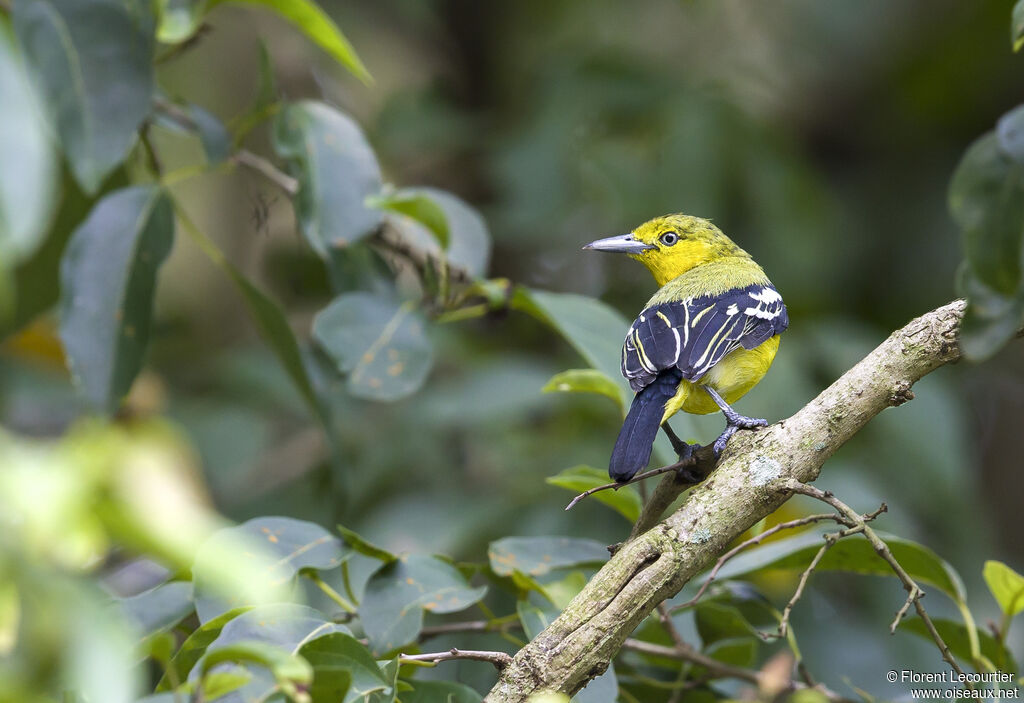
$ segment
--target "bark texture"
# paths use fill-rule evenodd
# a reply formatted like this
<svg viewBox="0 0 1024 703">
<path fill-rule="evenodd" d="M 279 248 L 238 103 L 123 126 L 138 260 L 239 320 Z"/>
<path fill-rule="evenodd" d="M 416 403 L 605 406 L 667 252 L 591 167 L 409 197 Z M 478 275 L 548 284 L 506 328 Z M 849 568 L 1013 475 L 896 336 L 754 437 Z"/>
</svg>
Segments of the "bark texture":
<svg viewBox="0 0 1024 703">
<path fill-rule="evenodd" d="M 573 694 L 605 670 L 628 636 L 662 601 L 678 593 L 685 584 L 721 555 L 735 538 L 782 505 L 791 495 L 784 487 L 792 478 L 805 483 L 816 479 L 824 462 L 880 411 L 913 399 L 912 384 L 933 370 L 960 358 L 957 336 L 966 303 L 958 300 L 910 321 L 792 417 L 756 432 L 741 432 L 734 436 L 711 476 L 691 492 L 685 504 L 659 523 L 662 513 L 686 486 L 669 473 L 659 484 L 630 538 L 548 628 L 515 655 L 485 700 L 489 703 L 520 703 L 536 693 L 552 691 Z"/>
</svg>

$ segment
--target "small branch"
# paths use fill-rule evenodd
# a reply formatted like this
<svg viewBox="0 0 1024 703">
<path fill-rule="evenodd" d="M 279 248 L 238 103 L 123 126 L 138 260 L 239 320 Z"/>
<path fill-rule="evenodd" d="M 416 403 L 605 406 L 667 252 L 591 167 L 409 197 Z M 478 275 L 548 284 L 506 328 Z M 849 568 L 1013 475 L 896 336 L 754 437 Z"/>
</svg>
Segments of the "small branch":
<svg viewBox="0 0 1024 703">
<path fill-rule="evenodd" d="M 963 671 L 958 664 L 921 603 L 924 592 L 893 556 L 888 546 L 866 523 L 865 516 L 861 516 L 831 493 L 803 483 L 793 478 L 784 484 L 787 490 L 814 498 L 830 505 L 851 521 L 868 540 L 878 555 L 887 562 L 904 585 L 909 597 L 897 613 L 890 629 L 892 633 L 912 604 L 923 622 L 946 662 L 958 673 L 963 675 Z"/>
<path fill-rule="evenodd" d="M 242 149 L 232 156 L 232 161 L 259 173 L 274 183 L 282 190 L 290 196 L 294 197 L 299 191 L 299 181 L 275 167 L 270 161 L 248 150 Z"/>
<path fill-rule="evenodd" d="M 697 461 L 692 455 L 686 459 L 673 464 L 650 470 L 637 474 L 627 481 L 623 482 L 613 482 L 589 489 L 578 495 L 566 506 L 565 510 L 568 511 L 581 501 L 589 496 L 601 491 L 610 489 L 617 490 L 625 486 L 642 481 L 654 476 L 670 472 L 679 472 L 681 469 L 696 465 Z M 685 482 L 691 485 L 696 485 L 696 483 Z"/>
<path fill-rule="evenodd" d="M 671 612 L 678 612 L 694 605 L 704 594 L 726 562 L 749 547 L 761 544 L 763 540 L 784 530 L 795 528 L 827 520 L 831 520 L 845 524 L 845 518 L 838 514 L 831 513 L 812 515 L 778 524 L 751 538 L 731 549 L 720 557 L 707 578 L 693 598 L 686 602 L 672 608 Z"/>
<path fill-rule="evenodd" d="M 443 661 L 464 659 L 489 662 L 494 665 L 497 669 L 502 670 L 512 662 L 512 656 L 504 652 L 476 650 L 462 650 L 453 648 L 445 652 L 428 653 L 412 655 L 400 654 L 400 662 L 424 662 L 435 663 Z"/>
<path fill-rule="evenodd" d="M 299 188 L 299 181 L 279 169 L 266 159 L 245 149 L 240 149 L 231 158 L 232 162 L 246 167 L 259 173 L 274 183 L 291 197 L 297 195 Z M 199 132 L 199 127 L 190 115 L 178 105 L 161 97 L 156 97 L 153 102 L 154 108 L 171 120 L 179 124 L 182 128 L 192 132 Z"/>
</svg>

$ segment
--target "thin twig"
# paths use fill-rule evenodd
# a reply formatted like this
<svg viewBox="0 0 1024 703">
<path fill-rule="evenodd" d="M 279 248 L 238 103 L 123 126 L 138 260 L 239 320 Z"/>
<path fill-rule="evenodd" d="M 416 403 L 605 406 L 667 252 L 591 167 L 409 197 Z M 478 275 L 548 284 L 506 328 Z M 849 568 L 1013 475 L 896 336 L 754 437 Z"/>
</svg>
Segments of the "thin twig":
<svg viewBox="0 0 1024 703">
<path fill-rule="evenodd" d="M 290 196 L 294 197 L 299 192 L 299 181 L 293 177 L 283 172 L 266 159 L 246 149 L 240 149 L 231 158 L 232 162 L 246 167 L 259 173 L 275 184 Z M 198 132 L 199 128 L 195 121 L 184 109 L 172 102 L 161 97 L 155 97 L 153 103 L 156 110 L 188 131 Z"/>
<path fill-rule="evenodd" d="M 500 619 L 495 621 L 483 620 L 446 623 L 425 627 L 421 630 L 420 639 L 446 634 L 462 632 L 500 632 L 521 627 L 518 617 L 514 614 L 507 620 Z"/>
<path fill-rule="evenodd" d="M 924 594 L 923 590 L 897 561 L 886 543 L 866 524 L 867 520 L 831 493 L 793 479 L 786 483 L 787 490 L 814 498 L 826 503 L 836 509 L 857 527 L 871 544 L 877 554 L 888 563 L 908 593 L 907 600 L 897 613 L 896 618 L 889 629 L 893 632 L 903 616 L 909 609 L 912 604 L 941 653 L 944 660 L 959 674 L 964 674 L 947 645 L 939 633 L 920 601 Z"/>
<path fill-rule="evenodd" d="M 463 659 L 491 662 L 499 671 L 512 662 L 512 656 L 504 652 L 496 651 L 472 650 L 462 650 L 453 648 L 445 652 L 428 653 L 411 655 L 400 654 L 400 662 L 427 662 L 434 663 L 443 661 Z"/>
<path fill-rule="evenodd" d="M 673 471 L 677 472 L 681 469 L 696 465 L 696 460 L 692 455 L 685 459 L 672 464 L 637 474 L 627 481 L 621 482 L 613 482 L 589 489 L 578 495 L 566 506 L 565 510 L 567 511 L 574 507 L 577 503 L 589 496 L 601 491 L 610 489 L 617 490 L 625 486 L 642 481 L 648 478 Z"/>
<path fill-rule="evenodd" d="M 672 608 L 671 612 L 675 613 L 692 606 L 699 600 L 716 578 L 718 573 L 727 561 L 748 548 L 759 544 L 767 538 L 781 531 L 823 521 L 830 520 L 845 524 L 845 518 L 838 514 L 830 513 L 812 515 L 778 524 L 751 538 L 731 549 L 720 557 L 707 578 L 693 598 L 686 602 Z"/>
</svg>

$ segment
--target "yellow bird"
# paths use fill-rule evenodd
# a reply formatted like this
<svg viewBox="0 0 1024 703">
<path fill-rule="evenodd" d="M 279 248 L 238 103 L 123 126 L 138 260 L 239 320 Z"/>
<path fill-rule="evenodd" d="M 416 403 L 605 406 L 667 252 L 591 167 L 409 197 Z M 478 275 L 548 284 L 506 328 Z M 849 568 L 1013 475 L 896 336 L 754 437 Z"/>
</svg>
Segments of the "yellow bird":
<svg viewBox="0 0 1024 703">
<path fill-rule="evenodd" d="M 648 464 L 659 426 L 665 430 L 681 458 L 688 456 L 697 448 L 679 440 L 666 421 L 680 409 L 697 415 L 722 410 L 728 426 L 713 444 L 717 456 L 736 431 L 767 425 L 767 420 L 745 417 L 729 407 L 763 378 L 778 351 L 779 336 L 788 326 L 787 308 L 761 267 L 745 252 L 708 220 L 676 213 L 652 219 L 627 234 L 600 239 L 586 245 L 583 249 L 626 254 L 648 267 L 660 287 L 628 330 L 622 350 L 621 371 L 636 394 L 614 447 L 609 465 L 609 475 L 617 482 L 627 481 Z"/>
</svg>

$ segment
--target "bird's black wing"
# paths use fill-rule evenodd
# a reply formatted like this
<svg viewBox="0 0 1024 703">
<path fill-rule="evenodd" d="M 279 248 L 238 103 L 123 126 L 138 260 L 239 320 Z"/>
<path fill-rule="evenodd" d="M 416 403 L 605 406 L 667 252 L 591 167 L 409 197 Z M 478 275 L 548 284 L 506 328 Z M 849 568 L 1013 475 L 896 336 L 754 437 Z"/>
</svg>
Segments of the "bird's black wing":
<svg viewBox="0 0 1024 703">
<path fill-rule="evenodd" d="M 788 327 L 788 315 L 781 297 L 773 286 L 759 284 L 729 291 L 717 296 L 703 296 L 655 305 L 644 310 L 632 324 L 626 336 L 622 352 L 621 369 L 634 391 L 638 392 L 651 383 L 662 370 L 676 367 L 686 380 L 696 381 L 730 352 L 740 347 L 751 350 Z"/>
</svg>

